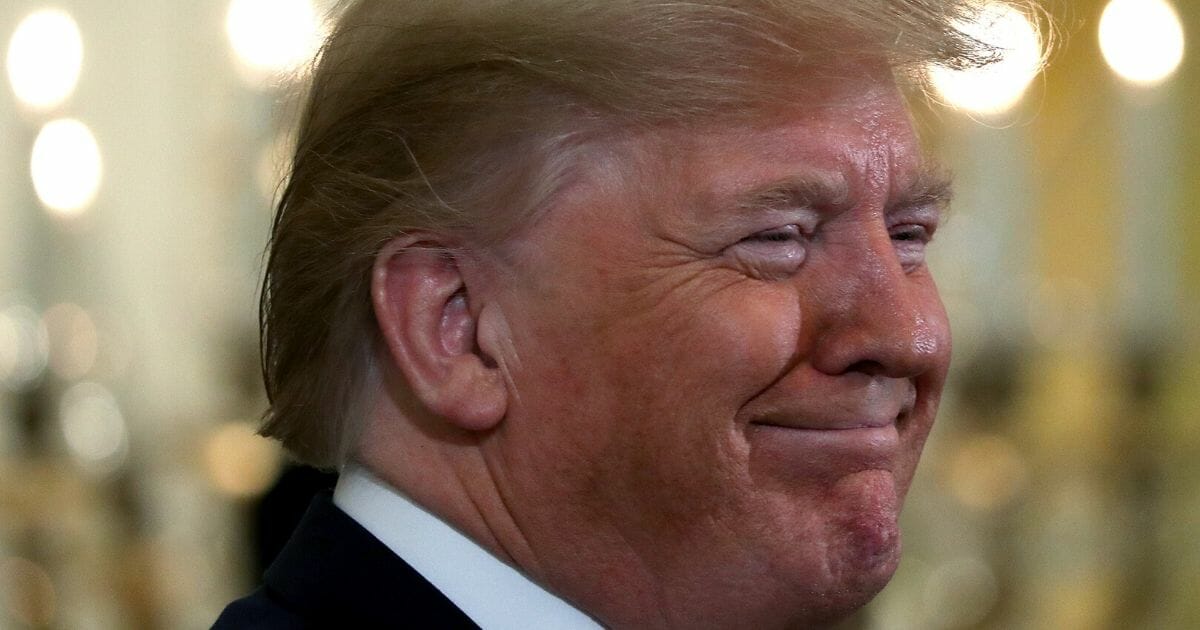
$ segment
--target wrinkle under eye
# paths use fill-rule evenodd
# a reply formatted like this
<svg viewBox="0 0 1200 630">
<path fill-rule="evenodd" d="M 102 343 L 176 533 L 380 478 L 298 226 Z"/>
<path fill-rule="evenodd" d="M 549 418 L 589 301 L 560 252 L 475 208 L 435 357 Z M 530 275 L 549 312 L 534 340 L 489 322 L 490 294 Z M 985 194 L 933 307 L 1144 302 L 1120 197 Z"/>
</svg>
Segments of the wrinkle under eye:
<svg viewBox="0 0 1200 630">
<path fill-rule="evenodd" d="M 924 265 L 926 249 L 932 240 L 933 236 L 932 230 L 924 225 L 914 224 L 909 224 L 896 227 L 889 234 L 901 265 L 907 272 L 911 272 Z"/>
</svg>

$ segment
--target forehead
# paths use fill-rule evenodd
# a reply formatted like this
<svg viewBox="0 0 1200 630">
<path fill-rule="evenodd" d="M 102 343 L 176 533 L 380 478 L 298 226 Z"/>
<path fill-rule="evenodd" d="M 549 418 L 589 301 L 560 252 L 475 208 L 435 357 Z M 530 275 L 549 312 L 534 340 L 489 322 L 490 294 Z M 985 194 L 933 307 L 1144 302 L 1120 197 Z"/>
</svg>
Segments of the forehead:
<svg viewBox="0 0 1200 630">
<path fill-rule="evenodd" d="M 677 148 L 683 143 L 687 150 L 674 153 L 692 164 L 683 170 L 682 175 L 697 175 L 707 180 L 702 187 L 718 192 L 751 185 L 749 179 L 800 178 L 813 180 L 829 187 L 861 188 L 882 185 L 880 178 L 897 179 L 919 168 L 922 156 L 904 100 L 893 83 L 861 78 L 856 80 L 834 80 L 803 86 L 795 91 L 793 100 L 785 106 L 764 112 L 760 118 L 734 125 L 715 124 L 664 135 L 665 144 Z"/>
<path fill-rule="evenodd" d="M 556 195 L 552 211 L 543 213 L 510 241 L 505 250 L 514 253 L 553 226 L 567 223 L 571 229 L 586 229 L 595 245 L 608 236 L 639 225 L 642 231 L 672 239 L 689 232 L 699 233 L 727 226 L 736 227 L 750 214 L 733 211 L 758 191 L 791 191 L 808 188 L 850 201 L 869 201 L 877 208 L 913 189 L 928 174 L 904 98 L 889 73 L 860 72 L 835 79 L 796 78 L 796 85 L 787 87 L 788 99 L 773 98 L 771 108 L 758 108 L 735 117 L 662 125 L 623 132 L 614 130 L 578 156 L 576 177 Z M 629 246 L 619 238 L 605 242 L 606 247 Z"/>
<path fill-rule="evenodd" d="M 634 138 L 627 144 L 635 158 L 625 180 L 641 180 L 657 191 L 694 196 L 698 194 L 718 196 L 735 195 L 773 181 L 802 182 L 833 196 L 888 194 L 924 176 L 927 170 L 904 98 L 889 75 L 867 74 L 849 78 L 800 81 L 786 104 L 766 109 L 754 118 L 668 127 Z"/>
</svg>

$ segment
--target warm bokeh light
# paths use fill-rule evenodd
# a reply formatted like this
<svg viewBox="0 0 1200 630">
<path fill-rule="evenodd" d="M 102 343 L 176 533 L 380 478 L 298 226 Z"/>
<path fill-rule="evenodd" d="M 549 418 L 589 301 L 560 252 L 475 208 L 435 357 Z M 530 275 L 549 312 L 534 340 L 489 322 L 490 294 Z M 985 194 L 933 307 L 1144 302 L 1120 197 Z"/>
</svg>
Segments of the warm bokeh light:
<svg viewBox="0 0 1200 630">
<path fill-rule="evenodd" d="M 12 316 L 6 312 L 0 312 L 0 382 L 8 384 L 16 371 L 22 347 L 22 337 L 18 322 L 14 320 Z"/>
<path fill-rule="evenodd" d="M 11 390 L 18 391 L 37 381 L 47 365 L 48 343 L 46 330 L 33 310 L 21 303 L 14 303 L 0 310 L 0 384 Z"/>
<path fill-rule="evenodd" d="M 227 422 L 215 428 L 204 444 L 203 459 L 206 473 L 214 487 L 222 493 L 239 498 L 253 497 L 265 492 L 278 476 L 282 462 L 282 454 L 277 444 L 257 434 L 252 426 L 244 422 Z"/>
<path fill-rule="evenodd" d="M 323 38 L 323 33 L 311 0 L 231 0 L 225 22 L 226 31 L 232 47 L 248 80 L 257 84 L 271 77 L 296 69 L 314 56 Z"/>
<path fill-rule="evenodd" d="M 82 382 L 73 386 L 64 393 L 60 401 L 59 414 L 63 436 L 71 454 L 89 473 L 106 474 L 120 467 L 127 457 L 129 444 L 127 426 L 115 397 L 105 386 L 92 382 Z"/>
<path fill-rule="evenodd" d="M 55 620 L 58 596 L 53 581 L 44 567 L 30 560 L 19 557 L 0 558 L 0 612 L 4 613 L 0 619 L 7 618 L 17 622 L 22 628 L 43 628 L 51 626 Z"/>
<path fill-rule="evenodd" d="M 98 350 L 98 339 L 96 327 L 87 311 L 77 305 L 69 303 L 61 303 L 53 306 L 44 313 L 42 321 L 49 336 L 49 366 L 56 375 L 66 380 L 74 380 L 82 377 L 90 371 L 95 364 Z"/>
<path fill-rule="evenodd" d="M 74 119 L 59 119 L 47 123 L 40 131 L 34 143 L 30 166 L 34 187 L 38 197 L 48 209 L 62 216 L 73 216 L 79 214 L 89 206 L 98 192 L 102 176 L 102 164 L 100 151 L 94 135 L 84 123 Z"/>
<path fill-rule="evenodd" d="M 7 52 L 6 64 L 9 80 L 17 99 L 29 106 L 37 108 L 49 108 L 61 103 L 71 95 L 78 81 L 83 59 L 83 45 L 79 29 L 69 14 L 61 10 L 43 9 L 31 14 L 21 21 L 11 38 Z"/>
<path fill-rule="evenodd" d="M 993 569 L 980 558 L 966 557 L 952 560 L 934 568 L 930 573 L 924 587 L 923 602 L 929 628 L 974 628 L 988 613 L 996 603 L 999 593 L 996 575 Z"/>
<path fill-rule="evenodd" d="M 1106 7 L 1100 20 L 1099 35 L 1101 50 L 1105 60 L 1115 73 L 1131 83 L 1148 86 L 1159 84 L 1168 78 L 1178 69 L 1184 57 L 1185 37 L 1180 17 L 1167 0 L 1112 0 Z"/>
<path fill-rule="evenodd" d="M 1007 504 L 1024 488 L 1028 475 L 1027 465 L 1016 445 L 1005 437 L 987 434 L 979 434 L 968 438 L 955 450 L 947 463 L 945 474 L 945 484 L 955 498 L 964 505 L 979 510 L 992 510 Z"/>
<path fill-rule="evenodd" d="M 982 7 L 974 21 L 960 25 L 963 31 L 999 49 L 1003 56 L 999 61 L 983 68 L 967 70 L 957 70 L 940 66 L 930 67 L 929 78 L 940 97 L 951 106 L 984 115 L 1000 114 L 1010 109 L 1018 103 L 1042 67 L 1043 48 L 1038 29 L 1026 14 L 1010 6 L 1000 3 L 989 3 Z"/>
<path fill-rule="evenodd" d="M 1077 279 L 1069 278 L 1044 278 L 1039 280 L 1031 280 L 1030 284 L 1036 284 L 1026 304 L 1027 320 L 1032 339 L 1047 348 L 1078 348 L 1086 344 L 1103 326 L 1103 311 L 1099 302 L 1100 298 L 1093 289 Z"/>
</svg>

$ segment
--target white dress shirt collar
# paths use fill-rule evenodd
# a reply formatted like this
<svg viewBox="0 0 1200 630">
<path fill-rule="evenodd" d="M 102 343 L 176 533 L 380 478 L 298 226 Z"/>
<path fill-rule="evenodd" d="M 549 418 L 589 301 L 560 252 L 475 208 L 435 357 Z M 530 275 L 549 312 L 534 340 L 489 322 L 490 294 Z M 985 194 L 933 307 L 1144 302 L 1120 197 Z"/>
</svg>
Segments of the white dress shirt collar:
<svg viewBox="0 0 1200 630">
<path fill-rule="evenodd" d="M 335 488 L 333 502 L 418 572 L 484 630 L 551 628 L 566 630 L 601 628 L 594 620 L 494 556 L 482 547 L 361 467 L 349 465 L 342 472 Z"/>
</svg>

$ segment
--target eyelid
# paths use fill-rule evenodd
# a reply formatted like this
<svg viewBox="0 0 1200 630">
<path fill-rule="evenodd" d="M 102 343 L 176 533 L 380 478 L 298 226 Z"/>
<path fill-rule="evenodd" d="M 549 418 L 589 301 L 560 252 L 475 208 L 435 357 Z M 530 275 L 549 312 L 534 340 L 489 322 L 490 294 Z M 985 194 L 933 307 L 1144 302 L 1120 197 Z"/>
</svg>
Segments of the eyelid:
<svg viewBox="0 0 1200 630">
<path fill-rule="evenodd" d="M 789 239 L 797 239 L 805 235 L 804 229 L 800 226 L 793 223 L 758 231 L 740 240 L 749 241 L 768 242 L 778 240 L 783 242 Z M 766 238 L 765 237 L 782 236 L 782 239 Z"/>
<path fill-rule="evenodd" d="M 746 275 L 762 280 L 774 281 L 790 277 L 798 271 L 807 257 L 808 245 L 808 237 L 803 226 L 793 223 L 786 223 L 758 230 L 739 239 L 726 248 L 726 252 L 731 262 Z"/>
<path fill-rule="evenodd" d="M 888 229 L 892 230 L 902 225 L 915 225 L 923 227 L 929 234 L 930 238 L 937 231 L 942 219 L 942 208 L 935 204 L 925 204 L 893 210 L 888 213 Z"/>
<path fill-rule="evenodd" d="M 923 243 L 927 243 L 932 241 L 934 231 L 931 227 L 917 223 L 905 223 L 891 227 L 892 238 L 896 238 L 898 234 L 902 234 L 915 233 L 916 239 L 904 239 L 907 240 L 917 240 Z"/>
<path fill-rule="evenodd" d="M 932 243 L 936 225 L 930 226 L 914 222 L 905 222 L 889 227 L 889 236 L 899 260 L 906 273 L 912 273 L 925 265 L 927 249 Z"/>
</svg>

